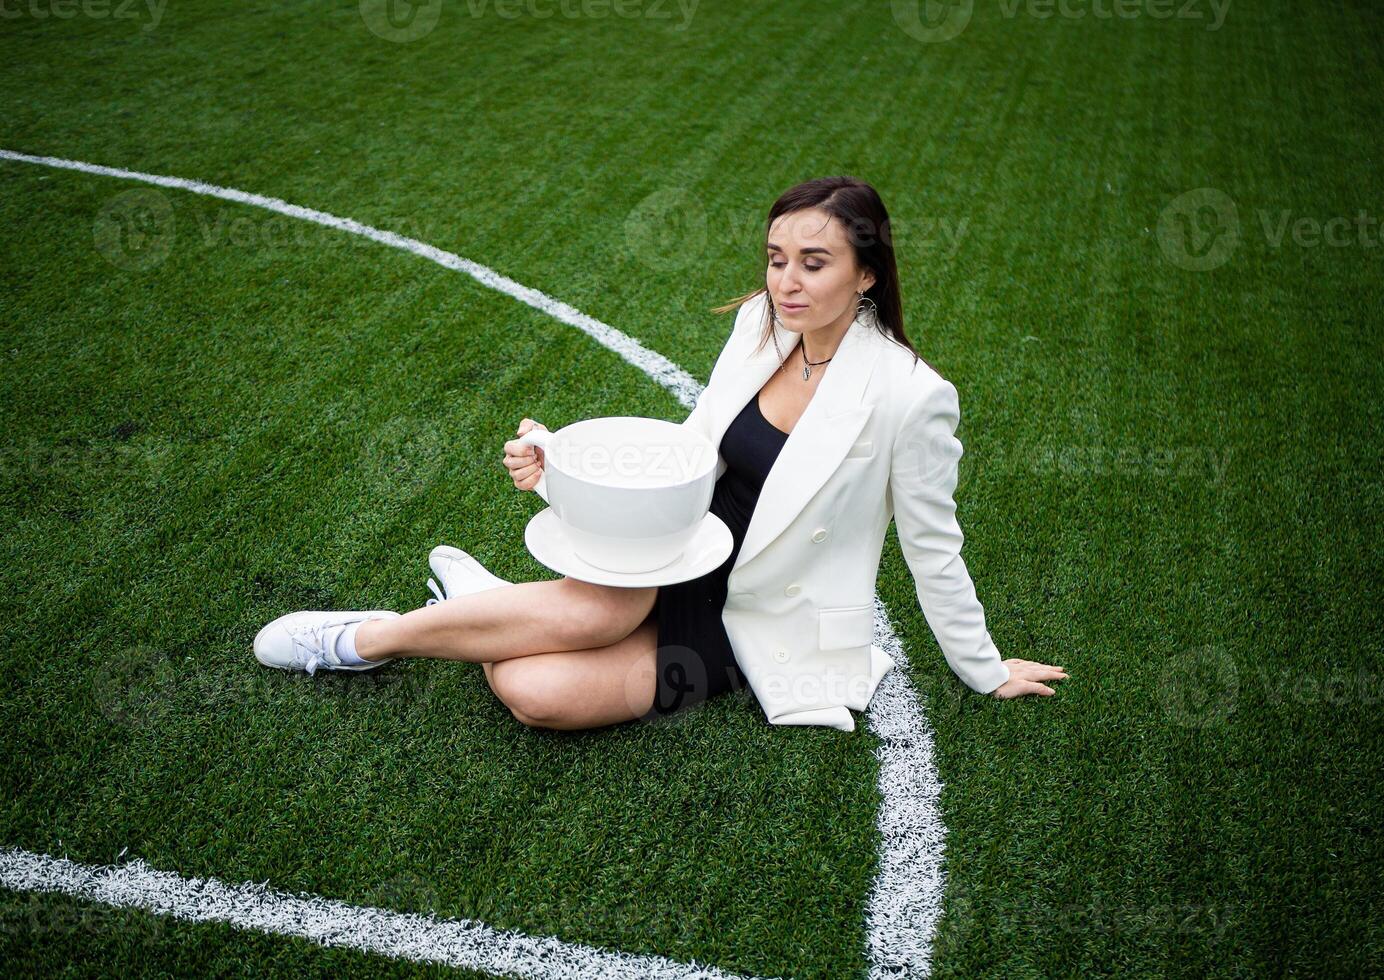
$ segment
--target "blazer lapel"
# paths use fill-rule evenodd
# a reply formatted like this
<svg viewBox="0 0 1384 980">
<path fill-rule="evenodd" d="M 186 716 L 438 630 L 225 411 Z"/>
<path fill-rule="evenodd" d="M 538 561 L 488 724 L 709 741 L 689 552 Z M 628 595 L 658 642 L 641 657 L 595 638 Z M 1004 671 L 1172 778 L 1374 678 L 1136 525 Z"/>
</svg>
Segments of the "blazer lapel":
<svg viewBox="0 0 1384 980">
<path fill-rule="evenodd" d="M 879 352 L 874 326 L 857 318 L 845 334 L 819 386 L 785 442 L 764 484 L 732 572 L 750 561 L 787 528 L 839 465 L 872 413 L 872 406 L 862 404 L 862 397 Z M 747 356 L 727 382 L 727 392 L 716 400 L 718 409 L 711 423 L 713 444 L 718 445 L 727 427 L 781 365 L 772 341 L 761 352 Z M 791 357 L 802 335 L 774 324 L 780 347 Z"/>
<path fill-rule="evenodd" d="M 709 405 L 713 409 L 709 426 L 713 445 L 719 446 L 726 430 L 753 396 L 754 397 L 781 364 L 774 344 L 771 340 L 761 351 L 746 354 L 726 380 L 724 394 L 718 392 Z M 781 327 L 776 323 L 772 326 L 780 347 L 787 357 L 795 348 L 802 335 Z M 754 330 L 752 338 L 746 338 L 744 342 L 751 352 L 758 341 L 758 331 Z"/>
</svg>

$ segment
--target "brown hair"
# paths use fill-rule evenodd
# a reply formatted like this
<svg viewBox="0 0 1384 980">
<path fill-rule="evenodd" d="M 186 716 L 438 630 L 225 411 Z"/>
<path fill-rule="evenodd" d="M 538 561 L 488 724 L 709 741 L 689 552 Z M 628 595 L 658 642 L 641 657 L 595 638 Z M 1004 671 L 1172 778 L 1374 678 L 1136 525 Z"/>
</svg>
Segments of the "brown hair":
<svg viewBox="0 0 1384 980">
<path fill-rule="evenodd" d="M 832 176 L 805 181 L 787 190 L 772 205 L 765 224 L 765 245 L 771 225 L 782 215 L 811 208 L 821 209 L 839 220 L 844 227 L 858 264 L 872 270 L 876 279 L 864 295 L 876 304 L 880 332 L 912 353 L 915 359 L 922 359 L 904 332 L 902 308 L 889 218 L 881 198 L 870 184 L 848 176 Z M 766 294 L 765 315 L 758 350 L 762 350 L 772 337 L 774 311 L 772 297 L 767 295 L 767 287 L 761 287 L 711 310 L 715 313 L 731 312 L 762 293 Z"/>
</svg>

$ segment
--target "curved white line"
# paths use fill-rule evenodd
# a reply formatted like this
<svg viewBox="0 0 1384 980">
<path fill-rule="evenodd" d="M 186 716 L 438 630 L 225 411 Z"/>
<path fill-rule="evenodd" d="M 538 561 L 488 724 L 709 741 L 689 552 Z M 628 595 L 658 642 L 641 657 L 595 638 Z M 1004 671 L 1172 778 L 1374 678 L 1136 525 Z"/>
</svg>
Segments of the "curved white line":
<svg viewBox="0 0 1384 980">
<path fill-rule="evenodd" d="M 941 784 L 935 764 L 932 732 L 907 673 L 908 660 L 881 599 L 875 595 L 876 642 L 898 665 L 881 680 L 867 709 L 867 722 L 879 740 L 881 806 L 876 820 L 882 839 L 878 870 L 868 902 L 867 941 L 871 980 L 929 975 L 931 943 L 941 911 L 946 872 L 943 859 L 946 830 L 940 810 Z M 682 368 L 622 332 L 555 299 L 458 255 L 407 237 L 274 198 L 190 180 L 0 149 L 1 159 L 135 181 L 253 206 L 360 236 L 411 253 L 458 272 L 583 331 L 673 393 L 685 408 L 692 409 L 703 386 Z M 220 918 L 248 928 L 318 939 L 315 919 L 303 914 L 310 906 L 292 906 L 281 914 L 230 920 L 189 893 L 184 904 L 166 907 L 158 903 L 158 887 L 177 891 L 187 879 L 132 861 L 159 886 L 111 891 L 93 888 L 90 883 L 106 873 L 95 868 L 15 849 L 0 857 L 0 875 L 7 886 L 12 881 L 53 881 L 54 889 L 112 904 L 132 904 L 184 918 Z M 515 962 L 515 941 L 541 944 L 545 956 L 525 967 L 529 976 L 567 977 L 572 964 L 583 965 L 582 975 L 623 976 L 621 955 L 548 937 L 535 939 L 490 931 L 488 940 L 499 944 L 489 961 L 468 961 L 465 965 L 501 974 Z M 376 947 L 372 932 L 332 933 L 343 945 L 446 963 L 456 950 L 457 929 L 489 929 L 465 920 L 432 920 L 420 925 L 402 953 Z M 697 971 L 661 973 L 657 976 L 729 976 L 662 960 L 658 968 Z M 258 897 L 256 903 L 288 901 Z M 105 894 L 133 899 L 112 901 Z"/>
<path fill-rule="evenodd" d="M 688 410 L 693 406 L 702 386 L 689 373 L 622 332 L 535 289 L 523 285 L 487 267 L 425 243 L 349 219 L 290 204 L 279 199 L 186 179 L 138 172 L 45 156 L 36 156 L 0 149 L 2 159 L 134 181 L 252 206 L 346 232 L 425 258 L 443 267 L 469 275 L 477 281 L 583 331 L 670 390 Z"/>
</svg>

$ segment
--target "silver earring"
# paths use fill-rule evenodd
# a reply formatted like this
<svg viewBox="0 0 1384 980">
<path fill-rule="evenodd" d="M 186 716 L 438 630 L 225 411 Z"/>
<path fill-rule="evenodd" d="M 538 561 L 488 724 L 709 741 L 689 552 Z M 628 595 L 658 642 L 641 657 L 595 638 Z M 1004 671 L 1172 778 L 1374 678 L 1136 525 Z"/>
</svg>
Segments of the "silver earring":
<svg viewBox="0 0 1384 980">
<path fill-rule="evenodd" d="M 856 317 L 859 319 L 865 319 L 867 310 L 871 319 L 878 320 L 878 309 L 873 299 L 866 296 L 864 291 L 860 292 L 856 310 Z"/>
</svg>

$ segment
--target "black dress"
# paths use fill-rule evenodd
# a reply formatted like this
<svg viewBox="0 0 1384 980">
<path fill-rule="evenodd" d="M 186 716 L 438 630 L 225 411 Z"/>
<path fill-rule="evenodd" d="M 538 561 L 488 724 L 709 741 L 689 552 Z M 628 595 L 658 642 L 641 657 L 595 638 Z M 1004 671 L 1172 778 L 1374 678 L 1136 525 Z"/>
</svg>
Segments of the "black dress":
<svg viewBox="0 0 1384 980">
<path fill-rule="evenodd" d="M 718 449 L 728 466 L 716 483 L 709 511 L 725 521 L 733 537 L 733 549 L 720 567 L 697 578 L 660 587 L 653 608 L 658 624 L 657 675 L 654 703 L 643 718 L 652 720 L 699 704 L 717 695 L 749 685 L 736 660 L 722 621 L 729 574 L 734 565 L 766 477 L 789 435 L 771 424 L 762 414 L 756 393 L 727 428 Z"/>
</svg>

